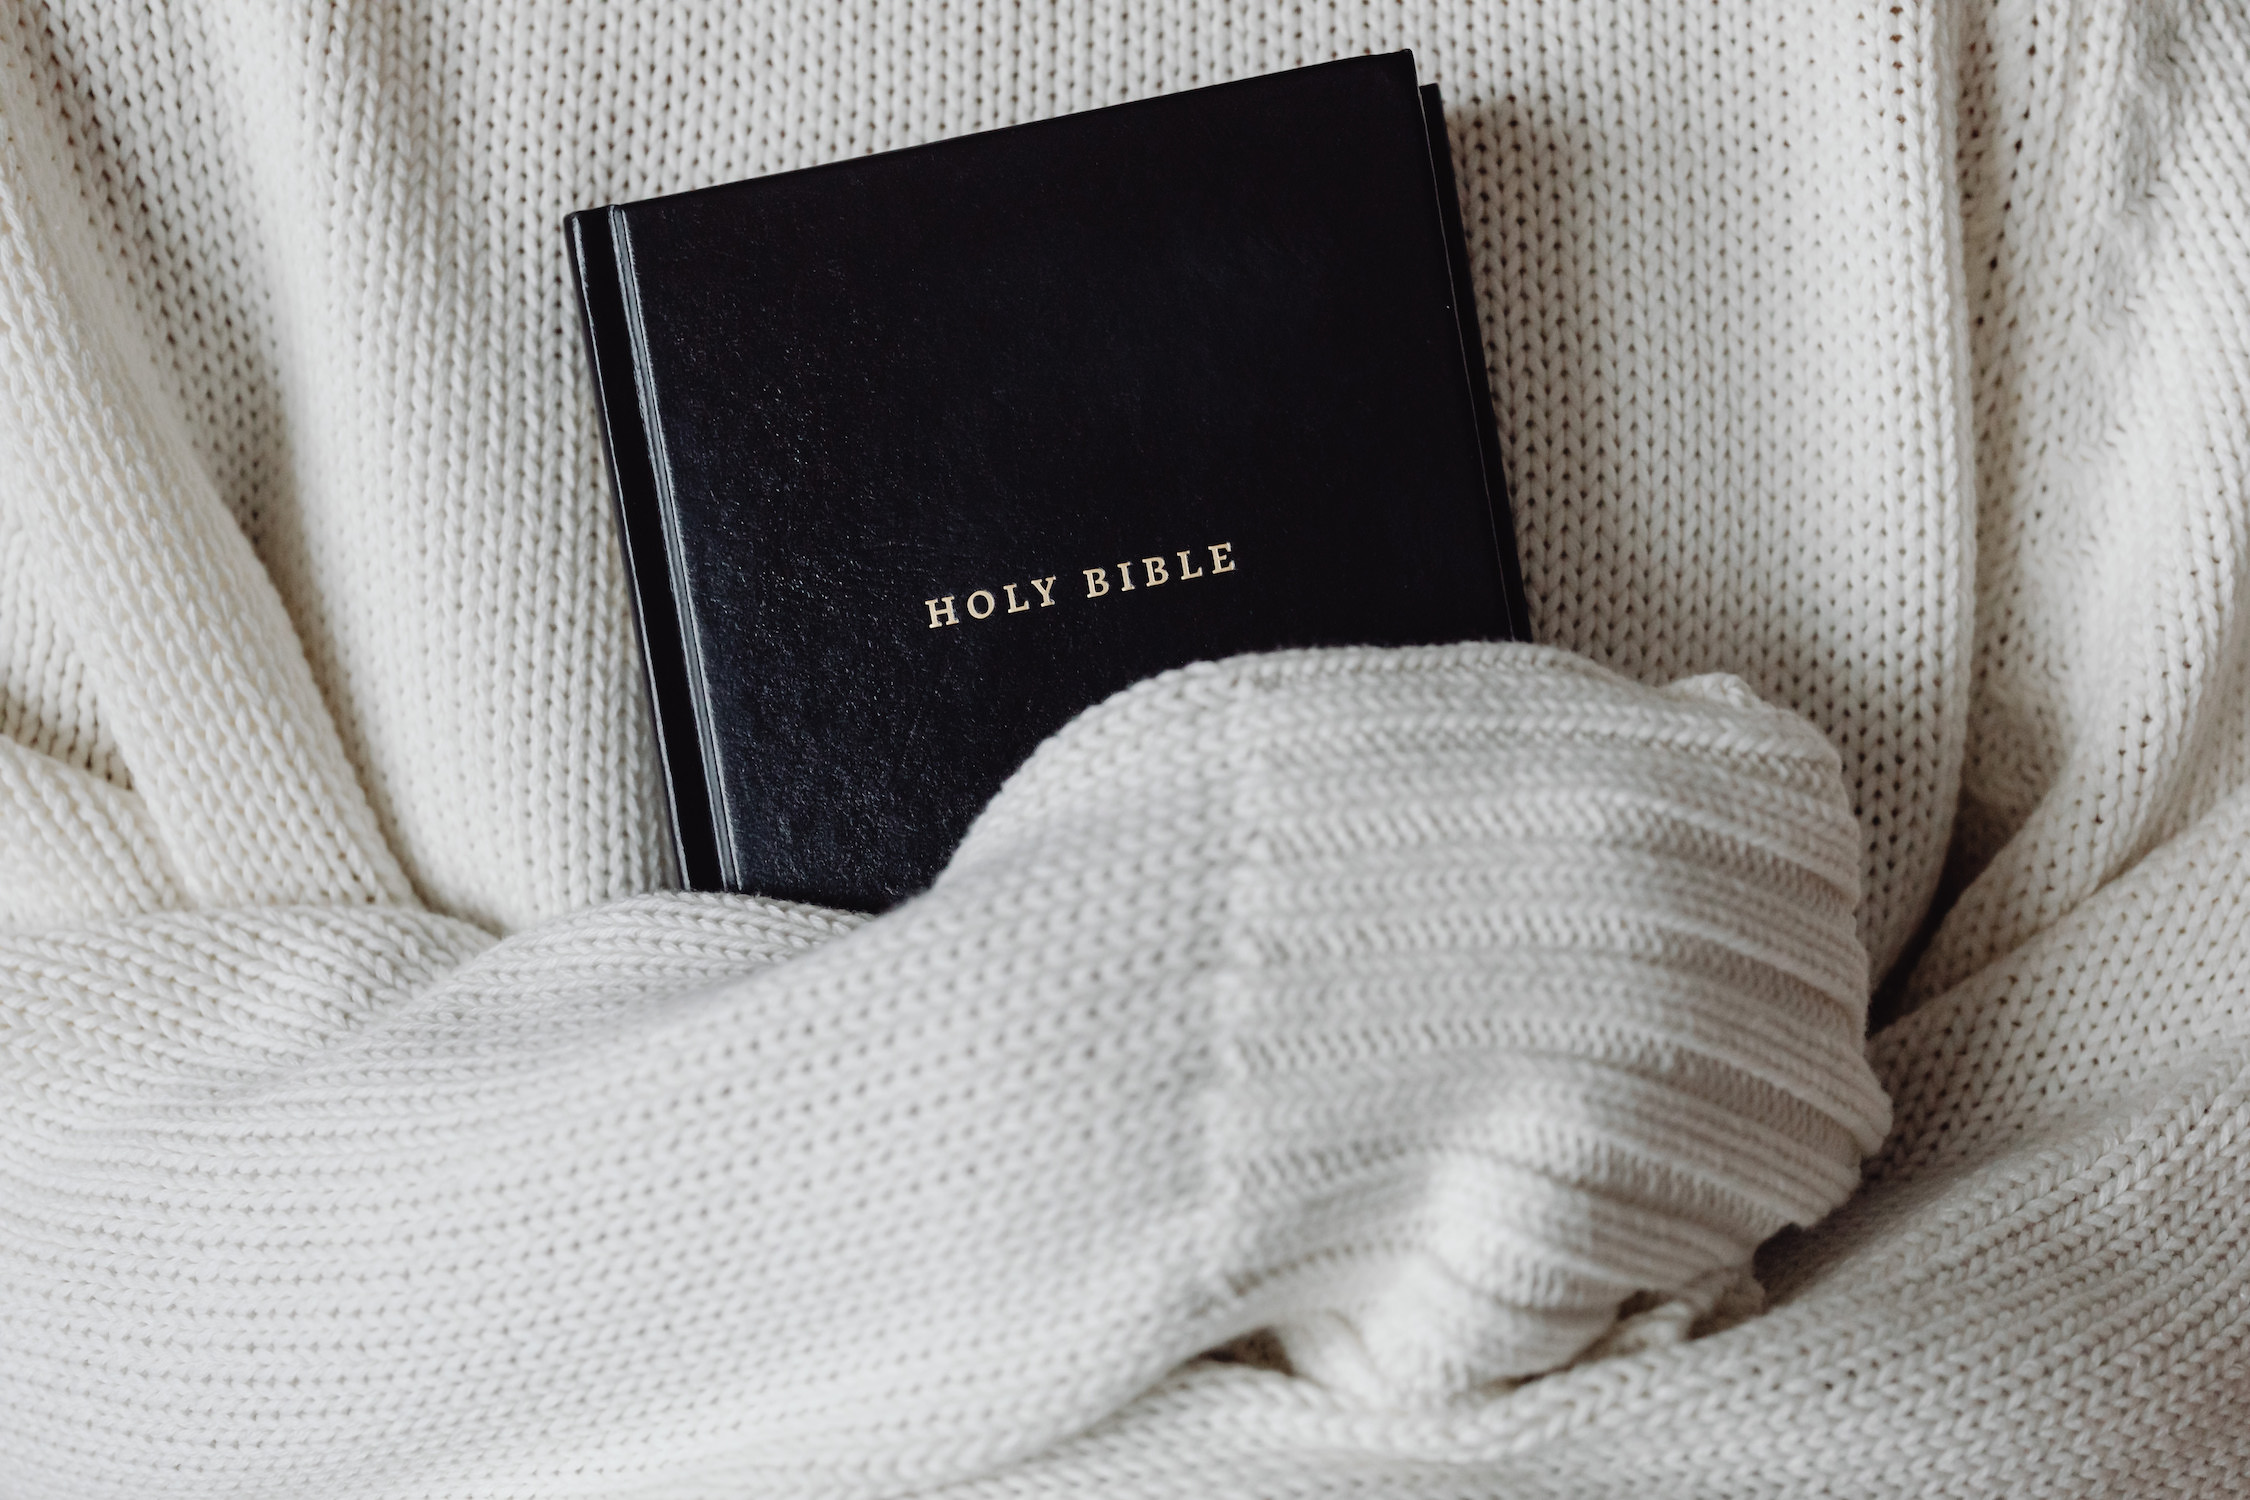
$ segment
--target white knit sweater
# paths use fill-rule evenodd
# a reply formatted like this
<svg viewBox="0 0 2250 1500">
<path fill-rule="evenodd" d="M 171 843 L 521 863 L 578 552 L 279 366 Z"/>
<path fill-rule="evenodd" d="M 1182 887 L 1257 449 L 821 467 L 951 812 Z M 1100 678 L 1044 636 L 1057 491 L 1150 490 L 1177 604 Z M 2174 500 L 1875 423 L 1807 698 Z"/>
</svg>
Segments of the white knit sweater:
<svg viewBox="0 0 2250 1500">
<path fill-rule="evenodd" d="M 828 1494 L 1934 1495 L 2227 1493 L 2250 1466 L 2250 463 L 2250 15 L 2223 4 L 1409 7 L 649 6 L 632 13 L 433 3 L 419 9 L 96 4 L 0 21 L 0 1492 L 10 1496 Z M 883 918 L 663 893 L 659 802 L 558 232 L 565 211 L 1344 54 L 1406 45 L 1444 88 L 1540 647 L 1301 653 L 1199 666 L 1137 687 L 1067 727 L 1002 792 L 932 893 Z M 1897 1020 L 1862 1047 L 1872 972 Z"/>
</svg>

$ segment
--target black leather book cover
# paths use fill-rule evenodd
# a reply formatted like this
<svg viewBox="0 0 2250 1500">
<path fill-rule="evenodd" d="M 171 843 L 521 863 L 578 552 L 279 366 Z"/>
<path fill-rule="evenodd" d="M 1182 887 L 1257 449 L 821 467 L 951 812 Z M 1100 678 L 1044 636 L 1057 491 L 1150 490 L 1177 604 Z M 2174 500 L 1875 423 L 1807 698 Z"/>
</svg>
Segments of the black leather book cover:
<svg viewBox="0 0 2250 1500">
<path fill-rule="evenodd" d="M 1439 102 L 1403 53 L 1341 61 L 572 216 L 567 224 L 684 883 L 876 911 L 925 888 L 991 795 L 1041 740 L 1094 701 L 1167 667 L 1259 648 L 1525 638 L 1528 630 Z"/>
</svg>

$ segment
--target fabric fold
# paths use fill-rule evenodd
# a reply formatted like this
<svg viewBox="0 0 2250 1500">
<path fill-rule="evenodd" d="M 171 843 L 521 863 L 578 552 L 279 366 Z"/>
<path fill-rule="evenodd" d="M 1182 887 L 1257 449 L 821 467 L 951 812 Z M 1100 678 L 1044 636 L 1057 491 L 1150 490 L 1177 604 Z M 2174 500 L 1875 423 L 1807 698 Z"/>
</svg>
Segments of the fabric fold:
<svg viewBox="0 0 2250 1500">
<path fill-rule="evenodd" d="M 236 1494 L 456 1487 L 468 1473 L 510 1472 L 617 1493 L 754 1476 L 760 1493 L 890 1492 L 977 1473 L 1089 1427 L 1197 1352 L 1271 1325 L 1315 1378 L 1400 1410 L 1455 1402 L 1573 1358 L 1639 1294 L 1693 1293 L 1785 1222 L 1811 1222 L 1845 1196 L 1887 1117 L 1841 992 L 1866 983 L 1848 872 L 1857 834 L 1829 746 L 1803 722 L 1755 703 L 1667 696 L 1540 647 L 1471 646 L 1249 657 L 1167 673 L 1092 710 L 1043 747 L 1001 792 L 931 892 L 876 920 L 731 897 L 643 897 L 495 943 L 469 924 L 408 910 L 283 907 L 144 916 L 0 941 L 0 1021 L 12 1097 L 0 1159 L 0 1399 L 37 1464 L 55 1465 L 92 1431 L 113 1488 L 186 1473 Z M 1554 898 L 1519 911 L 1524 837 L 1556 876 L 1657 864 L 1713 882 Z M 1707 826 L 1720 806 L 1750 827 L 1789 807 L 1799 841 L 1744 854 Z M 1340 1328 L 1365 1357 L 1349 1368 L 1303 1331 Z M 1803 932 L 1763 932 L 1770 898 L 1796 903 Z M 481 1395 L 465 1408 L 444 1372 L 467 1370 Z M 263 1437 L 214 1451 L 210 1424 Z M 152 1315 L 195 1336 L 144 1342 Z M 683 1451 L 679 1423 L 718 1424 Z"/>
<path fill-rule="evenodd" d="M 0 456 L 6 456 L 15 507 L 52 575 L 46 587 L 96 682 L 104 725 L 121 750 L 147 823 L 163 845 L 180 892 L 201 905 L 310 901 L 406 903 L 414 898 L 359 788 L 278 594 L 188 444 L 116 305 L 106 257 L 94 248 L 22 57 L 0 51 L 0 331 Z"/>
</svg>

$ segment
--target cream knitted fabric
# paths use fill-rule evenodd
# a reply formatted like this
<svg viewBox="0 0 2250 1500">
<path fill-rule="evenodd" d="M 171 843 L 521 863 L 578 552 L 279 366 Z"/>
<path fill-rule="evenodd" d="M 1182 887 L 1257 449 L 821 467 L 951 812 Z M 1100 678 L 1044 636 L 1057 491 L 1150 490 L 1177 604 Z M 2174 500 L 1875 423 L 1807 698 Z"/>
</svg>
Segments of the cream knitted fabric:
<svg viewBox="0 0 2250 1500">
<path fill-rule="evenodd" d="M 381 7 L 309 22 L 286 6 L 65 6 L 19 24 L 23 139 L 64 158 L 35 212 L 78 288 L 39 305 L 65 326 L 26 331 L 41 443 L 230 510 L 275 584 L 378 823 L 417 892 L 439 909 L 509 929 L 658 882 L 661 826 L 632 640 L 558 230 L 564 212 L 1365 50 L 1409 46 L 1444 90 L 1530 575 L 1536 633 L 1651 682 L 1722 669 L 1813 719 L 1839 747 L 1867 837 L 1865 935 L 1879 971 L 1900 951 L 1938 877 L 1965 728 L 1969 524 L 1959 431 L 1943 28 L 1924 16 L 1875 23 L 1825 4 L 1786 17 L 1639 16 L 1637 7 L 1518 17 L 1474 6 L 1119 9 L 1005 5 L 565 8 Z M 128 414 L 117 398 L 54 389 L 64 360 L 161 393 Z M 272 706 L 298 745 L 323 742 L 292 688 Z M 100 414 L 148 434 L 130 451 L 79 426 Z M 102 715 L 134 765 L 125 703 Z"/>
<path fill-rule="evenodd" d="M 2244 993 L 2250 992 L 2250 643 L 2237 600 L 2250 514 L 2249 18 L 2227 5 L 1392 6 L 481 8 L 412 9 L 101 5 L 9 13 L 0 59 L 0 1042 L 0 1489 L 30 1494 L 1193 1493 L 1457 1495 L 2216 1494 L 2250 1470 Z M 1444 88 L 1539 637 L 1579 653 L 1477 647 L 1233 661 L 1148 683 L 1070 726 L 1010 785 L 932 895 L 878 922 L 749 902 L 652 895 L 661 847 L 641 706 L 558 241 L 564 210 L 1399 44 Z M 1858 1052 L 1867 977 L 1905 956 L 1906 1017 Z"/>
<path fill-rule="evenodd" d="M 1245 659 L 1164 676 L 1080 718 L 1005 789 L 930 895 L 867 926 L 806 909 L 678 896 L 609 907 L 497 944 L 461 922 L 395 910 L 300 907 L 67 928 L 0 946 L 11 1027 L 10 1221 L 0 1247 L 13 1349 L 0 1383 L 32 1489 L 143 1495 L 167 1483 L 279 1495 L 716 1481 L 826 1495 L 976 1472 L 1088 1424 L 1197 1351 L 1269 1324 L 1364 1394 L 1422 1407 L 1569 1360 L 1635 1291 L 1724 1282 L 1777 1227 L 1812 1221 L 1848 1194 L 1889 1113 L 1862 1055 L 1866 963 L 1852 930 L 1856 835 L 1824 740 L 1725 683 L 1655 694 L 1552 651 L 1480 646 Z"/>
</svg>

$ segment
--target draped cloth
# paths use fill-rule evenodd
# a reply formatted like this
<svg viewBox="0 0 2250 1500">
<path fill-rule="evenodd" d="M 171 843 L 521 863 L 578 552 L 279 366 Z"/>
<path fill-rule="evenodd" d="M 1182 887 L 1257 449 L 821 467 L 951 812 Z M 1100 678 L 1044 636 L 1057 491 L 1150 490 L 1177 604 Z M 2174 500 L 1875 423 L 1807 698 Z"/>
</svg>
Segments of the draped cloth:
<svg viewBox="0 0 2250 1500">
<path fill-rule="evenodd" d="M 2250 510 L 2250 17 L 2219 4 L 1200 6 L 791 4 L 769 7 L 15 5 L 0 20 L 0 1483 L 22 1495 L 1188 1493 L 1456 1495 L 2214 1493 L 2250 1466 L 2245 1062 L 2250 1016 L 2250 633 L 2240 601 Z M 1400 45 L 1442 89 L 1538 645 L 1289 653 L 1167 673 L 1081 716 L 1017 773 L 930 893 L 883 917 L 665 890 L 662 811 L 559 231 L 564 212 Z"/>
</svg>

